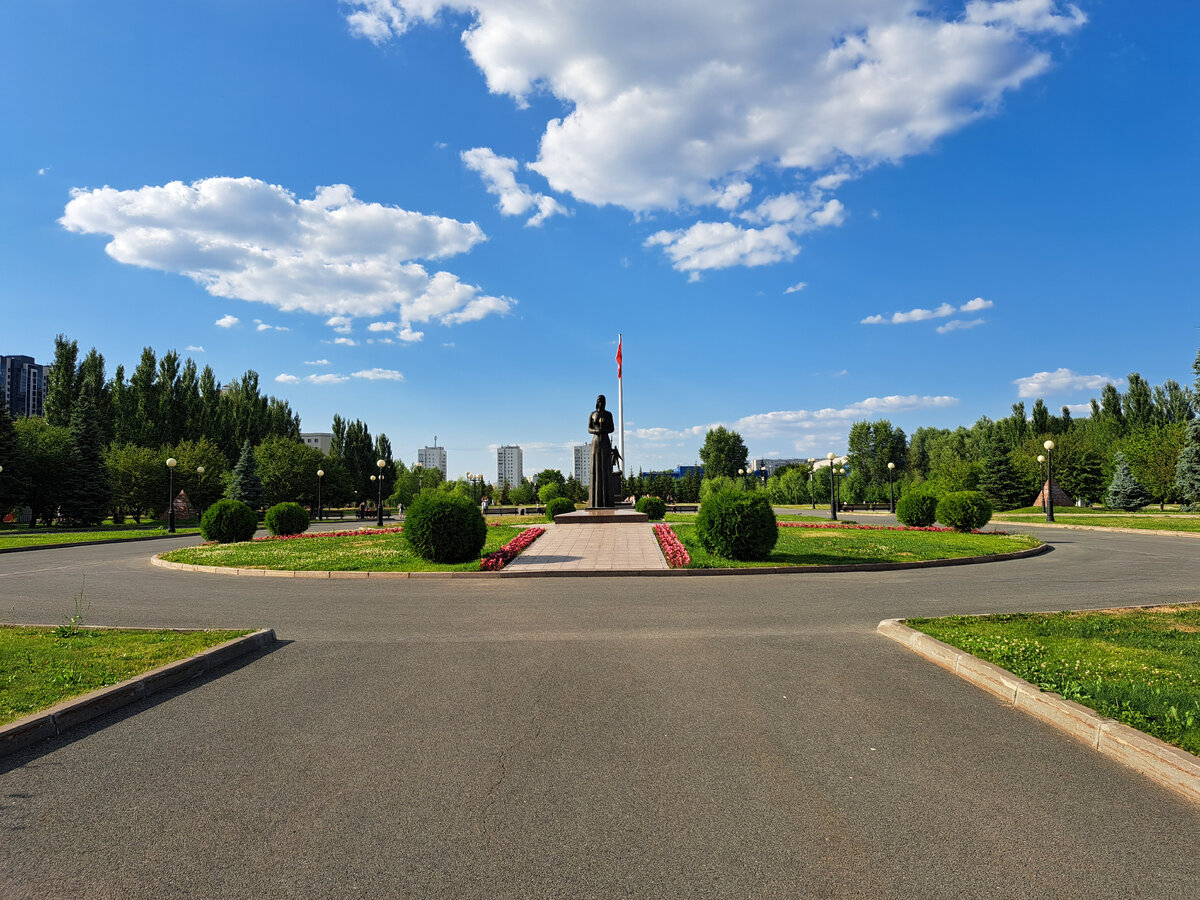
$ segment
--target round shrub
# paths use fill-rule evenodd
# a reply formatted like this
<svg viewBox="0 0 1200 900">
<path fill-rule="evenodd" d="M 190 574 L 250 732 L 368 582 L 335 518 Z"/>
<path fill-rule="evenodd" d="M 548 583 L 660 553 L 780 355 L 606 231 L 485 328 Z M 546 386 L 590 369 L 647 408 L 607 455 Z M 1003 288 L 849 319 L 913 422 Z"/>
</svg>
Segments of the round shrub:
<svg viewBox="0 0 1200 900">
<path fill-rule="evenodd" d="M 555 516 L 560 514 L 574 512 L 575 510 L 575 505 L 573 501 L 565 497 L 554 497 L 546 502 L 546 514 L 548 521 L 553 521 Z"/>
<path fill-rule="evenodd" d="M 639 512 L 645 513 L 650 521 L 655 521 L 662 520 L 666 512 L 666 502 L 657 496 L 644 496 L 637 501 L 634 508 Z"/>
<path fill-rule="evenodd" d="M 306 510 L 300 504 L 293 502 L 281 502 L 271 507 L 266 511 L 265 522 L 268 531 L 273 535 L 293 535 L 305 532 L 310 524 L 310 520 Z"/>
<path fill-rule="evenodd" d="M 983 493 L 976 491 L 960 491 L 946 494 L 937 504 L 936 517 L 942 524 L 962 532 L 968 532 L 976 530 L 987 524 L 991 517 L 994 508 Z"/>
<path fill-rule="evenodd" d="M 252 539 L 257 528 L 258 518 L 256 512 L 243 502 L 230 499 L 222 499 L 213 504 L 204 514 L 201 523 L 201 535 L 207 541 L 222 543 L 232 543 L 248 541 Z"/>
<path fill-rule="evenodd" d="M 903 524 L 915 527 L 926 527 L 932 525 L 937 519 L 938 498 L 934 495 L 917 491 L 911 491 L 904 494 L 897 503 L 896 512 L 897 519 Z"/>
<path fill-rule="evenodd" d="M 445 493 L 426 493 L 418 496 L 407 509 L 403 534 L 414 551 L 424 559 L 439 563 L 459 563 L 478 558 L 486 541 L 487 526 L 481 511 L 469 498 Z"/>
<path fill-rule="evenodd" d="M 778 525 L 769 501 L 765 493 L 731 490 L 715 492 L 701 506 L 695 525 L 697 538 L 707 550 L 729 559 L 745 561 L 766 559 L 775 545 L 778 537 Z"/>
</svg>

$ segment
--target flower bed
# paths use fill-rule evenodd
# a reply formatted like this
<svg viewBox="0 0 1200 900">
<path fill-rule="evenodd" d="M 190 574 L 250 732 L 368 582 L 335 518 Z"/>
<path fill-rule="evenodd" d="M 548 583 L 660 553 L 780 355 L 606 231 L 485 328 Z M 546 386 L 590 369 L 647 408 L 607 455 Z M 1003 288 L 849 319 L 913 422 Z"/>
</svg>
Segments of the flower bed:
<svg viewBox="0 0 1200 900">
<path fill-rule="evenodd" d="M 482 571 L 498 571 L 518 555 L 545 532 L 545 528 L 531 527 L 523 531 L 498 550 L 486 555 L 481 558 L 480 567 Z"/>
<path fill-rule="evenodd" d="M 875 525 L 868 525 L 832 522 L 819 522 L 815 523 L 803 522 L 778 522 L 779 527 L 818 529 L 899 531 L 946 533 L 956 530 L 951 528 L 940 526 L 913 526 L 901 525 L 897 526 Z M 1009 532 L 997 531 L 990 531 L 986 532 L 975 530 L 972 534 L 986 534 L 1007 535 Z"/>
<path fill-rule="evenodd" d="M 281 541 L 306 538 L 343 537 L 375 535 L 399 533 L 404 530 L 402 526 L 380 529 L 360 529 L 329 532 L 304 532 L 299 534 L 257 537 L 252 540 L 256 542 Z"/>
<path fill-rule="evenodd" d="M 691 561 L 689 553 L 679 540 L 671 526 L 665 523 L 660 523 L 653 526 L 654 532 L 664 556 L 671 568 L 679 568 L 688 566 Z"/>
</svg>

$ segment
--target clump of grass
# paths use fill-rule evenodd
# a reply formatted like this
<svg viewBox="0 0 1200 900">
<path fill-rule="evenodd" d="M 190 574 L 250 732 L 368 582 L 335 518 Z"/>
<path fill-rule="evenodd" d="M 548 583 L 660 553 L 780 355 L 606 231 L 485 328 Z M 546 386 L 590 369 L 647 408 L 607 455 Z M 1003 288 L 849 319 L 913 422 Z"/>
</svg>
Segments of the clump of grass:
<svg viewBox="0 0 1200 900">
<path fill-rule="evenodd" d="M 1035 684 L 1200 756 L 1200 605 L 1145 609 L 912 619 L 907 624 L 936 638 L 993 663 Z"/>
</svg>

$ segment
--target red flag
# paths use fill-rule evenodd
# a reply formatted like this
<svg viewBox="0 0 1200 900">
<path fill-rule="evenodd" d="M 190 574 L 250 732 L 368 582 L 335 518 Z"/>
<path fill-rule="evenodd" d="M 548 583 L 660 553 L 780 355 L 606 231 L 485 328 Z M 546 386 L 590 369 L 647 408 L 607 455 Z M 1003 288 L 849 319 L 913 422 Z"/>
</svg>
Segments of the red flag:
<svg viewBox="0 0 1200 900">
<path fill-rule="evenodd" d="M 616 361 L 618 365 L 618 378 L 622 379 L 622 339 L 619 337 L 618 348 L 616 355 Z"/>
</svg>

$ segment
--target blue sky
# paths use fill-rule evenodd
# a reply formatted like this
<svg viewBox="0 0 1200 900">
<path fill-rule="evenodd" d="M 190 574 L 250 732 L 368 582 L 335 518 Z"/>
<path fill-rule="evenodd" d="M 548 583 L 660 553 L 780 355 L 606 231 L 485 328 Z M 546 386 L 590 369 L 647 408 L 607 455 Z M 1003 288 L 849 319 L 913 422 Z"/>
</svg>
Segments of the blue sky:
<svg viewBox="0 0 1200 900">
<path fill-rule="evenodd" d="M 249 368 L 301 415 L 305 430 L 326 431 L 334 413 L 365 420 L 408 463 L 436 434 L 454 474 L 495 471 L 495 445 L 521 443 L 527 469 L 568 468 L 597 392 L 616 405 L 615 336 L 624 332 L 626 457 L 634 470 L 693 462 L 708 426 L 736 427 L 756 457 L 841 453 L 852 421 L 883 416 L 902 427 L 963 425 L 1042 395 L 1051 408 L 1086 403 L 1108 378 L 1188 379 L 1200 337 L 1196 254 L 1200 100 L 1194 50 L 1200 7 L 1179 1 L 1146 8 L 1117 0 L 968 2 L 664 0 L 660 3 L 487 0 L 214 0 L 170 3 L 45 0 L 0 10 L 0 223 L 0 350 L 49 361 L 58 331 L 132 369 L 144 346 L 180 350 L 228 381 Z"/>
</svg>

